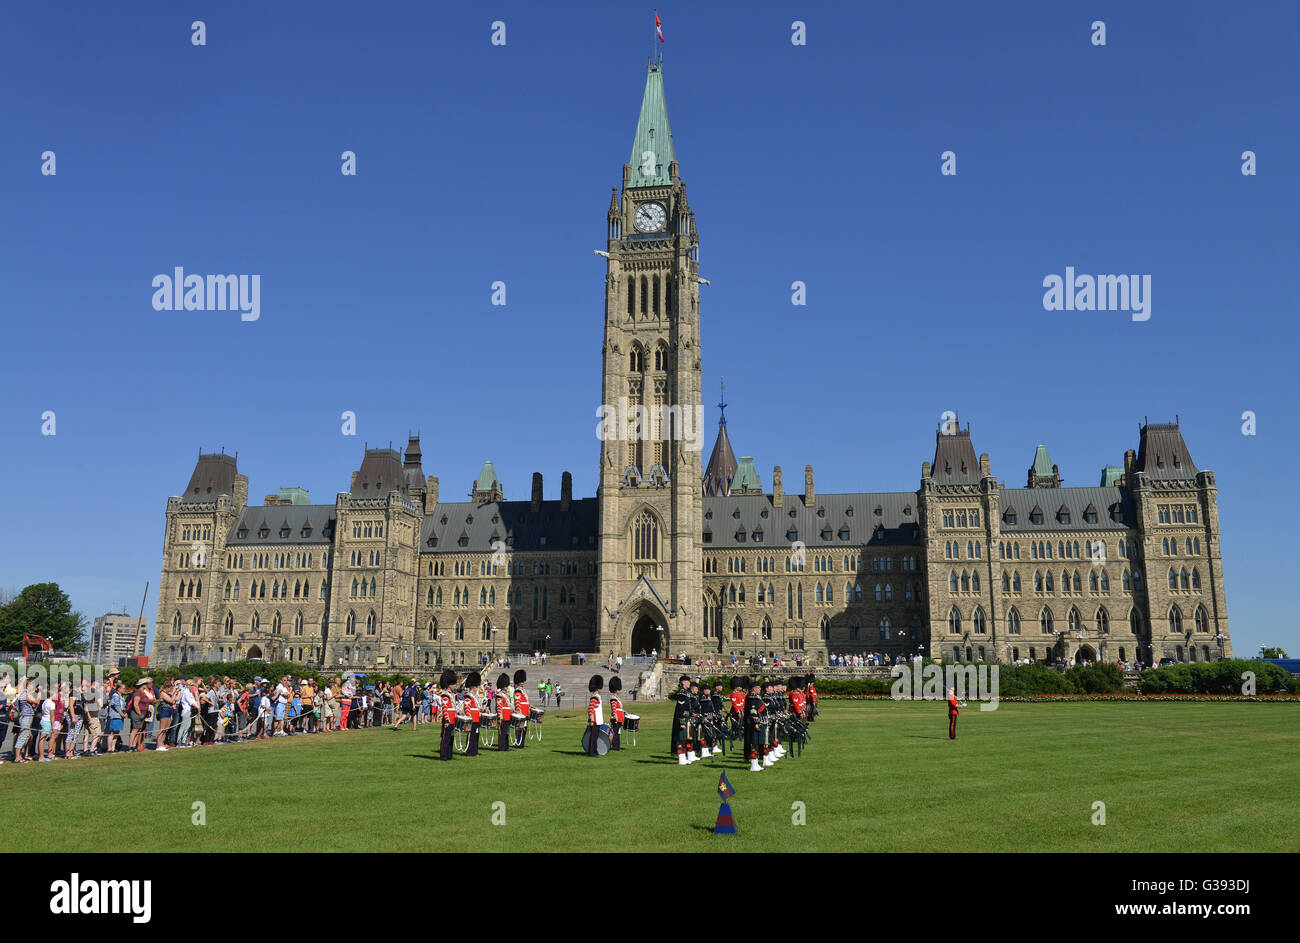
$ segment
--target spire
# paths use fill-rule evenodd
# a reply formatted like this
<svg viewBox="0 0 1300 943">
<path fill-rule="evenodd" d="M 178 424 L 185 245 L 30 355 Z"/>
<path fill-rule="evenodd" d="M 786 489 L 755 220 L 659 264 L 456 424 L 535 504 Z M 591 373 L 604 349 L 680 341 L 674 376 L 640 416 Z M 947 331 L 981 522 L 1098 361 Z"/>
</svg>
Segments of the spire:
<svg viewBox="0 0 1300 943">
<path fill-rule="evenodd" d="M 675 157 L 663 86 L 662 61 L 652 59 L 649 64 L 642 104 L 629 163 L 631 170 L 629 187 L 665 186 L 670 184 L 669 167 Z"/>
<path fill-rule="evenodd" d="M 725 409 L 727 405 L 725 401 L 725 379 L 722 377 L 720 399 L 717 405 L 720 410 L 719 426 L 726 426 Z"/>
<path fill-rule="evenodd" d="M 732 482 L 739 467 L 727 434 L 725 423 L 720 423 L 718 434 L 712 454 L 704 474 L 703 491 L 705 495 L 725 496 L 730 493 Z"/>
<path fill-rule="evenodd" d="M 1051 460 L 1045 445 L 1039 443 L 1036 448 L 1035 455 L 1027 477 L 1027 488 L 1060 488 L 1062 482 L 1058 468 Z"/>
<path fill-rule="evenodd" d="M 491 460 L 485 462 L 471 492 L 471 499 L 477 503 L 483 503 L 503 500 L 503 493 Z"/>
</svg>

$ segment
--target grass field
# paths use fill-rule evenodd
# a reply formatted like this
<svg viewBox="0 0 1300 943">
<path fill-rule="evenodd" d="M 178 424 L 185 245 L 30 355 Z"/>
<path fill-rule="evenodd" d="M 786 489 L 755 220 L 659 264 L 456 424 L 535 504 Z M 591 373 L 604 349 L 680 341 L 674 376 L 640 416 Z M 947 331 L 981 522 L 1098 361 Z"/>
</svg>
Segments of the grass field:
<svg viewBox="0 0 1300 943">
<path fill-rule="evenodd" d="M 1004 704 L 993 712 L 963 711 L 957 741 L 948 741 L 942 704 L 826 702 L 807 752 L 759 773 L 748 773 L 734 756 L 680 768 L 666 755 L 668 705 L 643 703 L 639 747 L 592 760 L 578 746 L 586 711 L 548 712 L 542 746 L 436 762 L 436 728 L 368 731 L 0 768 L 0 809 L 9 851 L 371 851 L 508 850 L 709 851 L 748 850 L 873 851 L 1300 851 L 1296 812 L 1300 778 L 1300 713 L 1288 706 L 1239 704 Z M 731 801 L 740 834 L 714 837 L 719 769 L 725 769 L 737 792 Z M 1093 802 L 1105 802 L 1107 825 L 1092 825 Z M 493 802 L 505 802 L 505 825 L 492 825 Z M 795 802 L 806 805 L 806 826 L 791 824 Z M 205 803 L 206 825 L 192 825 L 194 802 Z"/>
</svg>

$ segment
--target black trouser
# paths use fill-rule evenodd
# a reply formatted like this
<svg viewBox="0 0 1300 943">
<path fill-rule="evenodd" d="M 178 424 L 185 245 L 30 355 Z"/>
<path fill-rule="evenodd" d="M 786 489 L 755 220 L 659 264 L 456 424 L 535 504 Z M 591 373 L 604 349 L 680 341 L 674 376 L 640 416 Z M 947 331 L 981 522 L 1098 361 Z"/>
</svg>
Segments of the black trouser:
<svg viewBox="0 0 1300 943">
<path fill-rule="evenodd" d="M 956 739 L 956 725 L 958 716 L 955 712 L 949 714 L 949 735 L 950 739 Z"/>
<path fill-rule="evenodd" d="M 453 757 L 454 735 L 454 722 L 450 723 L 444 722 L 441 730 L 440 753 L 439 760 L 448 761 Z"/>
<path fill-rule="evenodd" d="M 510 740 L 512 736 L 512 720 L 502 718 L 499 722 L 500 727 L 498 745 L 498 751 L 508 751 L 510 744 Z"/>
<path fill-rule="evenodd" d="M 621 722 L 614 720 L 611 725 L 612 729 L 611 745 L 610 750 L 621 750 L 620 739 L 620 730 L 622 726 Z"/>
<path fill-rule="evenodd" d="M 477 756 L 478 752 L 479 734 L 480 726 L 479 722 L 471 722 L 470 731 L 467 749 L 465 755 L 468 756 Z"/>
<path fill-rule="evenodd" d="M 597 749 L 597 737 L 599 729 L 595 724 L 589 723 L 588 728 L 588 746 L 587 755 L 591 756 L 595 756 L 599 755 Z"/>
</svg>

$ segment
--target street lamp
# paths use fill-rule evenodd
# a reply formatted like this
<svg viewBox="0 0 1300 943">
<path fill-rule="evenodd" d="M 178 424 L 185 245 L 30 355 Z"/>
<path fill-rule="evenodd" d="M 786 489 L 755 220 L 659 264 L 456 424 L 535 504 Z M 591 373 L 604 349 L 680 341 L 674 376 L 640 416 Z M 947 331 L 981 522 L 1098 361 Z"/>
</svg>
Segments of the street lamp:
<svg viewBox="0 0 1300 943">
<path fill-rule="evenodd" d="M 490 630 L 491 634 L 492 650 L 491 660 L 495 663 L 495 637 L 499 629 L 497 626 L 493 625 Z"/>
<path fill-rule="evenodd" d="M 436 666 L 441 667 L 443 662 L 443 651 L 442 646 L 443 632 L 441 631 L 436 633 L 439 646 L 438 662 Z"/>
<path fill-rule="evenodd" d="M 188 656 L 188 634 L 182 634 L 182 647 L 181 660 L 180 664 L 183 665 L 187 664 L 188 659 L 187 654 Z"/>
</svg>

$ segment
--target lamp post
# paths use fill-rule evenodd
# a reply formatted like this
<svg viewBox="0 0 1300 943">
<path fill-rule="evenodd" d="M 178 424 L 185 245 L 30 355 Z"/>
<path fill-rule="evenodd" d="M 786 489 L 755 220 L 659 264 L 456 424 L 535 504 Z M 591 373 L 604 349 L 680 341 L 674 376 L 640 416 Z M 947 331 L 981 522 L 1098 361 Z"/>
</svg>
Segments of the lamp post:
<svg viewBox="0 0 1300 943">
<path fill-rule="evenodd" d="M 495 638 L 499 628 L 494 625 L 490 629 L 491 634 L 492 650 L 491 660 L 495 662 Z"/>
<path fill-rule="evenodd" d="M 1218 644 L 1220 653 L 1219 660 L 1223 660 L 1225 658 L 1224 651 L 1224 644 L 1228 636 L 1220 633 L 1215 636 L 1215 639 Z"/>
<path fill-rule="evenodd" d="M 442 646 L 443 632 L 438 630 L 437 637 L 439 648 L 437 667 L 441 667 L 443 662 L 443 650 Z"/>
<path fill-rule="evenodd" d="M 182 634 L 182 645 L 181 660 L 180 664 L 183 665 L 187 664 L 188 660 L 188 634 Z"/>
</svg>

